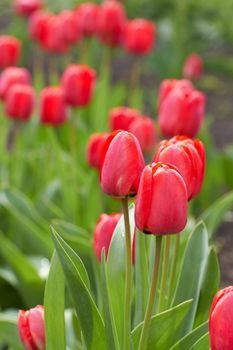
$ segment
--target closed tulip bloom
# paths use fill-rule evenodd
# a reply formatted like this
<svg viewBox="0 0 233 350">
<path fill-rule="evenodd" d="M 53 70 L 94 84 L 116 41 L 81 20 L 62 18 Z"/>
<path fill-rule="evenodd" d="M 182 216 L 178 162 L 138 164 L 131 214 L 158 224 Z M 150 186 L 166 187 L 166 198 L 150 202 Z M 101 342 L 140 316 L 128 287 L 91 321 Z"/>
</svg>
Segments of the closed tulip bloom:
<svg viewBox="0 0 233 350">
<path fill-rule="evenodd" d="M 42 124 L 46 124 L 54 126 L 58 126 L 66 122 L 66 121 L 68 117 L 68 108 L 65 102 L 65 99 L 63 91 L 60 87 L 47 87 L 42 90 L 41 94 L 40 107 L 40 120 Z"/>
<path fill-rule="evenodd" d="M 51 13 L 42 11 L 37 11 L 31 15 L 28 22 L 28 27 L 29 35 L 31 39 L 36 40 L 40 42 L 44 39 L 46 30 L 46 24 L 48 20 L 52 15 Z"/>
<path fill-rule="evenodd" d="M 59 18 L 62 23 L 63 27 L 63 35 L 65 43 L 67 43 L 67 45 L 70 45 L 76 43 L 81 37 L 81 32 L 78 25 L 76 20 L 76 16 L 74 12 L 72 11 L 64 10 L 66 11 L 62 11 L 59 15 Z"/>
<path fill-rule="evenodd" d="M 209 323 L 209 329 L 211 350 L 233 350 L 233 330 L 232 326 L 233 312 L 233 286 L 231 286 L 226 288 L 219 291 L 216 295 L 213 301 L 210 312 Z"/>
<path fill-rule="evenodd" d="M 4 35 L 0 36 L 0 68 L 4 68 L 10 66 L 15 66 L 18 62 L 20 54 L 21 49 L 21 45 L 20 41 L 16 38 L 12 36 L 7 35 Z"/>
<path fill-rule="evenodd" d="M 179 88 L 185 91 L 186 92 L 192 91 L 194 88 L 193 84 L 189 80 L 185 79 L 179 79 L 181 80 L 175 79 L 164 79 L 160 85 L 158 99 L 158 107 L 160 107 L 162 102 L 163 102 L 166 97 L 173 89 L 178 88 Z"/>
<path fill-rule="evenodd" d="M 103 214 L 99 217 L 98 221 L 95 227 L 93 241 L 93 246 L 94 252 L 99 262 L 101 261 L 101 258 L 102 250 L 105 249 L 105 255 L 107 259 L 108 253 L 108 252 L 112 237 L 116 226 L 118 222 L 121 217 L 121 213 L 114 213 L 110 215 L 104 214 Z"/>
<path fill-rule="evenodd" d="M 194 197 L 200 192 L 204 177 L 205 165 L 205 150 L 203 145 L 200 140 L 193 140 L 189 138 L 181 136 L 176 136 L 171 139 L 167 141 L 168 140 L 161 141 L 160 145 L 154 158 L 153 157 L 153 162 L 162 162 L 171 164 L 175 166 L 183 177 L 187 187 L 188 195 L 189 200 Z"/>
<path fill-rule="evenodd" d="M 187 192 L 185 183 L 182 176 L 175 167 L 169 164 L 161 163 L 153 163 L 145 167 L 141 176 L 139 188 L 136 200 L 135 220 L 137 228 L 145 233 L 159 235 L 177 233 L 183 230 L 187 221 Z"/>
<path fill-rule="evenodd" d="M 126 50 L 131 53 L 138 54 L 148 54 L 152 49 L 155 43 L 155 39 L 156 32 L 154 23 L 150 21 L 143 19 L 135 19 L 127 22 L 125 36 L 124 45 Z"/>
<path fill-rule="evenodd" d="M 95 168 L 99 169 L 100 163 L 101 154 L 103 146 L 106 140 L 109 135 L 109 133 L 96 133 L 92 135 L 91 135 L 88 142 L 87 151 L 87 161 L 90 166 Z"/>
<path fill-rule="evenodd" d="M 9 90 L 6 96 L 5 103 L 5 112 L 7 116 L 13 119 L 21 121 L 26 121 L 31 117 L 35 103 L 35 97 L 34 90 L 30 85 L 14 84 Z"/>
<path fill-rule="evenodd" d="M 45 342 L 45 335 L 44 312 L 44 306 L 39 305 L 34 308 L 30 309 L 26 311 L 20 309 L 18 316 L 18 327 L 19 335 L 23 345 L 26 350 L 45 350 L 46 347 Z"/>
<path fill-rule="evenodd" d="M 90 2 L 86 2 L 79 5 L 76 10 L 76 18 L 80 29 L 83 36 L 92 36 L 96 34 L 98 29 L 98 24 L 99 6 L 95 3 Z"/>
<path fill-rule="evenodd" d="M 73 64 L 68 66 L 68 67 L 64 72 L 61 80 L 61 84 L 64 90 L 66 102 L 71 106 L 82 107 L 88 105 L 91 101 L 92 96 L 93 92 L 95 86 L 96 76 L 95 70 L 85 65 L 77 65 Z"/>
<path fill-rule="evenodd" d="M 156 140 L 156 133 L 155 126 L 153 121 L 150 117 L 142 116 L 137 118 L 130 124 L 129 128 L 129 132 L 130 132 L 136 136 L 144 153 L 149 153 L 154 149 Z"/>
<path fill-rule="evenodd" d="M 187 79 L 196 80 L 200 79 L 203 73 L 203 62 L 201 58 L 198 54 L 190 54 L 187 58 L 184 64 L 183 69 L 183 76 Z"/>
<path fill-rule="evenodd" d="M 41 0 L 15 0 L 13 5 L 16 12 L 19 15 L 27 17 L 37 10 L 41 9 L 43 6 L 43 1 Z"/>
<path fill-rule="evenodd" d="M 122 44 L 124 36 L 126 23 L 126 17 L 123 5 L 115 0 L 105 0 L 100 6 L 98 21 L 98 36 L 100 41 L 104 44 L 111 46 L 117 46 Z"/>
<path fill-rule="evenodd" d="M 100 178 L 102 190 L 110 196 L 123 198 L 127 196 L 132 196 L 137 193 L 141 174 L 145 164 L 141 149 L 137 138 L 132 134 L 125 131 L 115 131 L 108 137 L 103 146 L 100 165 Z"/>
<path fill-rule="evenodd" d="M 8 90 L 15 84 L 21 84 L 30 85 L 31 83 L 31 78 L 30 74 L 28 70 L 24 68 L 12 67 L 7 67 L 0 75 L 0 98 L 4 100 L 6 97 Z"/>
<path fill-rule="evenodd" d="M 138 110 L 132 108 L 126 107 L 122 106 L 124 107 L 117 107 L 110 110 L 109 115 L 109 124 L 110 128 L 112 131 L 122 129 L 120 130 L 124 130 L 129 131 L 129 127 L 132 122 L 139 117 L 140 114 Z"/>
<path fill-rule="evenodd" d="M 67 42 L 65 41 L 64 30 L 63 22 L 60 20 L 59 16 L 52 15 L 47 17 L 43 23 L 43 30 L 41 36 L 40 43 L 44 49 L 45 50 L 49 52 L 56 53 L 64 53 L 67 51 L 68 45 L 67 47 Z"/>
</svg>

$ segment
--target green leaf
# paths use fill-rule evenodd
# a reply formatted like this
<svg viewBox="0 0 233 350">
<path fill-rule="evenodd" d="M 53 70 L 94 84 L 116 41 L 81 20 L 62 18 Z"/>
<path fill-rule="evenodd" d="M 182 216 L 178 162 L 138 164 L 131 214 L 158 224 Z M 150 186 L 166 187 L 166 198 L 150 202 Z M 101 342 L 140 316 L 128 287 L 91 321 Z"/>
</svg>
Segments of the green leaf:
<svg viewBox="0 0 233 350">
<path fill-rule="evenodd" d="M 185 321 L 185 317 L 190 309 L 192 303 L 191 299 L 183 303 L 172 308 L 166 311 L 156 315 L 152 317 L 149 333 L 148 340 L 148 345 L 147 350 L 167 350 L 175 343 L 179 340 L 182 335 L 182 330 L 184 326 Z M 132 337 L 134 348 L 136 350 L 138 347 L 139 342 L 143 324 L 142 321 L 132 332 Z"/>
<path fill-rule="evenodd" d="M 23 346 L 21 344 L 20 339 L 18 333 L 17 321 L 15 317 L 7 316 L 9 315 L 0 314 L 0 344 L 5 343 L 10 346 L 15 350 L 23 350 Z"/>
<path fill-rule="evenodd" d="M 189 349 L 204 335 L 208 332 L 208 322 L 206 322 L 204 323 L 189 333 L 175 344 L 170 350 L 184 350 Z"/>
<path fill-rule="evenodd" d="M 207 333 L 199 339 L 190 349 L 191 350 L 208 350 L 210 349 L 209 334 L 210 333 Z"/>
<path fill-rule="evenodd" d="M 54 244 L 59 257 L 74 304 L 75 309 L 80 322 L 84 339 L 88 350 L 102 350 L 107 349 L 105 327 L 103 321 L 91 294 L 89 288 L 89 280 L 84 265 L 79 257 L 67 244 L 52 227 L 52 233 Z"/>
<path fill-rule="evenodd" d="M 66 350 L 65 329 L 64 311 L 65 303 L 65 283 L 63 271 L 58 258 L 57 253 L 54 253 L 53 257 L 52 257 L 49 275 L 46 283 L 45 292 L 44 302 L 45 308 L 45 316 L 46 338 L 46 350 L 52 350 L 56 349 L 59 350 Z"/>
</svg>

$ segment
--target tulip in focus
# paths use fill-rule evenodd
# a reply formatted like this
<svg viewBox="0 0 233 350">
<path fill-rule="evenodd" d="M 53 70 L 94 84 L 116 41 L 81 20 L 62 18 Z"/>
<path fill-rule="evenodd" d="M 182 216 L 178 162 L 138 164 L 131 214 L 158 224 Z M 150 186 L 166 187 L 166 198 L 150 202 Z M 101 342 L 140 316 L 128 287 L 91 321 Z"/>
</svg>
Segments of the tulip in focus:
<svg viewBox="0 0 233 350">
<path fill-rule="evenodd" d="M 121 129 L 122 130 L 129 131 L 129 127 L 132 122 L 139 117 L 140 114 L 138 110 L 132 108 L 126 107 L 118 107 L 111 109 L 109 113 L 109 124 L 110 128 L 112 131 Z"/>
<path fill-rule="evenodd" d="M 21 45 L 20 41 L 16 38 L 12 36 L 7 35 L 4 35 L 0 36 L 0 68 L 4 68 L 10 66 L 15 66 L 18 62 L 20 54 L 21 49 Z"/>
<path fill-rule="evenodd" d="M 65 102 L 64 94 L 62 89 L 59 87 L 47 87 L 42 90 L 41 94 L 40 111 L 40 120 L 42 124 L 46 124 L 54 126 L 58 126 L 62 124 L 67 120 L 68 116 L 68 108 Z"/>
<path fill-rule="evenodd" d="M 94 86 L 95 88 L 96 75 L 95 71 L 91 68 L 85 65 L 78 65 L 72 64 L 74 65 L 69 65 L 62 75 L 61 84 L 64 91 L 66 102 L 70 105 L 74 107 L 83 107 L 89 104 L 91 100 L 93 94 Z"/>
<path fill-rule="evenodd" d="M 44 313 L 44 306 L 39 305 L 34 308 L 30 309 L 26 311 L 20 310 L 18 314 L 18 329 L 20 338 L 26 350 L 45 350 L 46 346 L 45 345 L 45 336 Z"/>
<path fill-rule="evenodd" d="M 13 4 L 15 10 L 18 15 L 28 17 L 34 12 L 42 8 L 43 6 L 43 1 L 41 0 L 15 0 Z"/>
<path fill-rule="evenodd" d="M 141 173 L 145 165 L 141 149 L 137 138 L 132 134 L 125 131 L 115 131 L 108 137 L 103 146 L 100 167 L 100 178 L 102 190 L 110 196 L 123 198 L 127 196 L 132 196 L 136 194 L 138 189 Z"/>
<path fill-rule="evenodd" d="M 200 56 L 199 55 L 194 53 L 189 55 L 186 60 L 183 67 L 183 74 L 184 78 L 192 80 L 196 80 L 200 79 L 203 73 L 203 62 Z"/>
<path fill-rule="evenodd" d="M 149 153 L 154 150 L 156 139 L 156 133 L 155 126 L 153 121 L 150 117 L 142 116 L 137 118 L 133 121 L 132 122 L 129 127 L 129 132 L 130 132 L 136 136 L 144 153 Z"/>
<path fill-rule="evenodd" d="M 116 226 L 118 222 L 121 217 L 121 213 L 114 213 L 110 215 L 104 214 L 103 214 L 99 217 L 98 221 L 95 227 L 93 241 L 93 246 L 94 252 L 99 262 L 101 261 L 101 258 L 102 250 L 105 249 L 105 255 L 107 259 L 108 253 L 108 252 L 112 237 Z"/>
<path fill-rule="evenodd" d="M 12 67 L 8 67 L 1 73 L 0 78 L 0 98 L 4 100 L 10 88 L 15 84 L 21 84 L 30 85 L 31 83 L 31 78 L 30 74 L 28 70 L 24 68 Z"/>
<path fill-rule="evenodd" d="M 31 117 L 35 103 L 35 96 L 33 88 L 29 85 L 15 84 L 9 90 L 6 97 L 5 104 L 5 112 L 7 116 L 13 119 L 21 121 L 26 121 Z"/>
<path fill-rule="evenodd" d="M 194 197 L 200 192 L 204 177 L 205 165 L 205 150 L 203 145 L 200 140 L 193 140 L 189 138 L 181 136 L 176 136 L 171 139 L 167 141 L 168 140 L 161 141 L 159 147 L 153 160 L 155 162 L 162 162 L 171 164 L 175 166 L 178 170 L 182 176 L 185 182 L 187 187 L 188 195 L 189 200 Z"/>
<path fill-rule="evenodd" d="M 152 163 L 144 168 L 141 176 L 140 183 L 136 200 L 135 219 L 137 228 L 147 234 L 160 235 L 177 233 L 183 230 L 187 221 L 187 192 L 185 183 L 182 176 L 175 167 L 169 164 L 161 163 Z"/>
<path fill-rule="evenodd" d="M 226 288 L 219 291 L 215 296 L 211 307 L 209 321 L 209 329 L 211 350 L 233 350 L 233 330 L 232 326 L 233 312 L 233 286 L 231 286 Z"/>
<path fill-rule="evenodd" d="M 76 10 L 76 19 L 80 30 L 83 36 L 92 36 L 96 34 L 97 33 L 98 25 L 99 6 L 95 3 L 90 2 L 86 2 L 79 5 L 78 6 Z"/>
<path fill-rule="evenodd" d="M 134 19 L 127 22 L 126 29 L 124 44 L 125 47 L 128 52 L 136 54 L 148 54 L 152 49 L 154 45 L 156 32 L 154 23 L 150 21 L 143 19 Z"/>
<path fill-rule="evenodd" d="M 106 140 L 109 135 L 109 133 L 94 133 L 89 139 L 87 149 L 87 161 L 89 165 L 91 167 L 99 169 L 100 163 L 100 159 L 103 146 Z"/>
</svg>

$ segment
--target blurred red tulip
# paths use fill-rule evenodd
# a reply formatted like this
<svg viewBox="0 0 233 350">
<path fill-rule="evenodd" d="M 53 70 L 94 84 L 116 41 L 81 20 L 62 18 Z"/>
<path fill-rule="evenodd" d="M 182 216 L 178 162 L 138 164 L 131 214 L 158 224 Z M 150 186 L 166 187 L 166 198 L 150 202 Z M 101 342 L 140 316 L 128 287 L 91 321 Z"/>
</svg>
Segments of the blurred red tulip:
<svg viewBox="0 0 233 350">
<path fill-rule="evenodd" d="M 169 164 L 161 163 L 153 163 L 145 167 L 141 176 L 140 183 L 136 200 L 135 220 L 137 228 L 145 233 L 150 234 L 159 235 L 177 233 L 183 230 L 187 221 L 187 192 L 185 183 L 182 177 L 175 167 Z"/>
<path fill-rule="evenodd" d="M 167 141 L 168 140 L 161 141 L 159 147 L 155 156 L 153 159 L 154 162 L 162 162 L 171 164 L 175 166 L 183 177 L 187 187 L 188 194 L 188 198 L 190 199 L 196 196 L 200 192 L 204 177 L 205 165 L 205 150 L 203 145 L 201 141 L 197 140 L 193 140 L 189 138 L 181 136 L 176 136 L 171 139 Z"/>
<path fill-rule="evenodd" d="M 0 68 L 4 68 L 8 66 L 15 66 L 18 62 L 21 50 L 21 42 L 16 38 L 12 36 L 6 35 L 1 35 L 0 38 Z"/>
<path fill-rule="evenodd" d="M 132 108 L 126 107 L 118 107 L 111 109 L 109 113 L 109 122 L 110 128 L 112 131 L 121 129 L 122 130 L 129 131 L 129 127 L 132 122 L 139 117 L 140 113 L 138 110 Z"/>
<path fill-rule="evenodd" d="M 101 261 L 101 258 L 102 250 L 105 249 L 105 255 L 107 259 L 108 253 L 108 252 L 112 237 L 116 226 L 118 222 L 121 217 L 121 213 L 114 213 L 110 215 L 104 214 L 103 214 L 99 217 L 98 221 L 95 227 L 93 241 L 93 246 L 94 252 L 99 262 Z"/>
<path fill-rule="evenodd" d="M 142 116 L 141 117 L 137 117 L 130 125 L 128 131 L 135 135 L 137 138 L 144 153 L 150 153 L 154 149 L 156 141 L 156 132 L 154 122 L 150 117 Z"/>
<path fill-rule="evenodd" d="M 62 124 L 67 120 L 68 116 L 68 108 L 65 102 L 65 99 L 63 91 L 60 87 L 47 87 L 42 90 L 41 94 L 40 119 L 40 120 L 42 124 L 46 124 L 54 126 L 58 126 Z"/>
<path fill-rule="evenodd" d="M 44 313 L 44 306 L 39 305 L 27 311 L 20 310 L 18 316 L 18 325 L 19 335 L 22 342 L 26 350 L 45 350 L 46 346 L 45 345 L 45 336 Z"/>
<path fill-rule="evenodd" d="M 30 85 L 31 83 L 31 78 L 30 74 L 28 70 L 24 68 L 12 67 L 8 67 L 1 73 L 0 78 L 0 98 L 4 100 L 6 97 L 8 90 L 15 84 L 21 84 Z"/>
<path fill-rule="evenodd" d="M 37 11 L 31 15 L 29 19 L 28 26 L 29 35 L 31 39 L 36 40 L 40 42 L 42 42 L 43 39 L 45 35 L 46 28 L 46 24 L 48 20 L 52 15 L 51 13 L 47 12 L 39 11 Z"/>
<path fill-rule="evenodd" d="M 232 326 L 233 312 L 233 286 L 231 286 L 226 288 L 219 291 L 215 296 L 211 307 L 209 321 L 209 329 L 211 350 L 233 350 L 233 330 Z"/>
<path fill-rule="evenodd" d="M 90 2 L 86 2 L 81 4 L 76 8 L 76 19 L 80 29 L 83 36 L 91 36 L 97 34 L 98 24 L 99 7 L 96 3 Z"/>
<path fill-rule="evenodd" d="M 96 74 L 94 70 L 88 66 L 84 65 L 78 65 L 72 64 L 74 65 L 69 65 L 62 75 L 61 84 L 64 90 L 66 101 L 69 105 L 78 107 L 82 107 L 87 105 L 91 102 L 93 91 L 95 86 Z"/>
<path fill-rule="evenodd" d="M 135 19 L 127 22 L 125 35 L 124 46 L 125 44 L 125 49 L 129 52 L 137 54 L 148 54 L 152 49 L 155 43 L 156 37 L 156 30 L 155 25 L 153 22 L 143 19 Z"/>
<path fill-rule="evenodd" d="M 90 166 L 95 168 L 99 169 L 100 163 L 100 159 L 103 146 L 106 140 L 109 135 L 109 133 L 94 133 L 96 134 L 92 134 L 89 139 L 87 149 L 87 161 Z"/>
<path fill-rule="evenodd" d="M 14 0 L 13 6 L 17 14 L 23 16 L 27 17 L 37 10 L 41 9 L 43 6 L 43 1 L 41 0 Z"/>
<path fill-rule="evenodd" d="M 15 84 L 8 90 L 5 101 L 5 112 L 7 116 L 13 119 L 22 121 L 26 121 L 31 117 L 35 103 L 35 97 L 34 90 L 31 86 L 22 84 Z"/>
<path fill-rule="evenodd" d="M 114 197 L 123 197 L 135 195 L 137 192 L 141 173 L 145 165 L 141 149 L 137 138 L 132 134 L 125 131 L 115 131 L 108 137 L 103 146 L 100 165 L 100 176 L 102 191 Z"/>
<path fill-rule="evenodd" d="M 81 31 L 78 25 L 76 20 L 76 16 L 75 12 L 66 10 L 64 11 L 63 11 L 59 14 L 59 18 L 62 23 L 63 29 L 63 34 L 64 40 L 67 45 L 75 44 L 81 37 Z"/>
<path fill-rule="evenodd" d="M 202 59 L 199 55 L 194 53 L 189 55 L 186 60 L 183 67 L 183 76 L 187 79 L 196 80 L 200 79 L 203 73 L 203 63 Z"/>
<path fill-rule="evenodd" d="M 59 16 L 51 15 L 52 16 L 47 16 L 42 23 L 42 31 L 40 39 L 40 43 L 44 49 L 45 50 L 49 52 L 56 53 L 65 53 L 68 48 L 66 40 L 65 42 L 64 29 L 63 23 L 60 19 Z"/>
<path fill-rule="evenodd" d="M 117 1 L 111 0 L 105 0 L 100 6 L 99 16 L 98 21 L 98 35 L 99 39 L 102 43 L 110 46 L 114 46 L 121 45 L 123 42 L 125 31 L 126 21 L 126 17 L 123 5 Z"/>
<path fill-rule="evenodd" d="M 179 88 L 183 90 L 188 93 L 188 92 L 193 90 L 194 88 L 194 87 L 191 82 L 191 81 L 184 79 L 179 79 L 181 80 L 175 79 L 164 79 L 160 85 L 158 99 L 158 109 L 161 105 L 161 104 L 163 101 L 172 90 L 176 88 Z"/>
</svg>

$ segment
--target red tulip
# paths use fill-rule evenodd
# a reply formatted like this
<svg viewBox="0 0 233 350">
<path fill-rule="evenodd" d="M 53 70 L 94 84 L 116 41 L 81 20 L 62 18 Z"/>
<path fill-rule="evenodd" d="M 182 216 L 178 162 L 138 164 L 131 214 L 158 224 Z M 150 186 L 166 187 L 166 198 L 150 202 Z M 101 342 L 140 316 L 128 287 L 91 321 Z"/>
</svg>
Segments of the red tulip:
<svg viewBox="0 0 233 350">
<path fill-rule="evenodd" d="M 184 180 L 186 184 L 188 193 L 188 198 L 190 199 L 196 196 L 200 191 L 203 182 L 205 167 L 205 150 L 203 145 L 201 141 L 197 140 L 193 140 L 189 138 L 181 136 L 176 136 L 171 139 L 162 141 L 153 160 L 155 162 L 163 162 L 168 163 L 174 165 L 178 169 Z"/>
<path fill-rule="evenodd" d="M 102 191 L 114 197 L 123 197 L 136 194 L 138 189 L 141 173 L 145 165 L 139 143 L 134 135 L 125 131 L 115 131 L 108 137 L 103 146 L 100 165 L 100 176 Z"/>
<path fill-rule="evenodd" d="M 62 23 L 63 29 L 63 35 L 65 43 L 68 45 L 76 43 L 81 37 L 81 32 L 77 23 L 76 18 L 76 14 L 72 11 L 64 10 L 66 11 L 62 11 L 59 15 L 59 18 Z"/>
<path fill-rule="evenodd" d="M 108 252 L 112 237 L 116 226 L 118 222 L 121 217 L 121 213 L 114 213 L 110 215 L 104 214 L 103 214 L 99 217 L 98 221 L 95 227 L 93 241 L 93 246 L 94 252 L 99 262 L 101 261 L 101 258 L 102 250 L 105 249 L 105 255 L 107 259 L 108 253 Z"/>
<path fill-rule="evenodd" d="M 122 45 L 125 31 L 126 17 L 123 5 L 117 1 L 111 0 L 106 0 L 101 4 L 100 8 L 98 22 L 98 37 L 102 43 L 108 45 L 113 46 Z"/>
<path fill-rule="evenodd" d="M 144 153 L 148 153 L 152 151 L 154 149 L 156 140 L 156 133 L 155 126 L 153 121 L 150 117 L 140 116 L 142 117 L 138 117 L 133 121 L 132 122 L 129 127 L 129 131 L 136 136 Z"/>
<path fill-rule="evenodd" d="M 15 84 L 21 84 L 30 85 L 31 83 L 31 78 L 30 74 L 28 70 L 24 68 L 12 67 L 8 67 L 1 73 L 0 78 L 0 98 L 4 100 L 6 97 L 8 90 Z"/>
<path fill-rule="evenodd" d="M 88 105 L 90 103 L 93 93 L 96 78 L 96 74 L 94 70 L 89 67 L 85 65 L 77 65 L 73 64 L 68 66 L 68 68 L 64 72 L 61 81 L 62 86 L 65 94 L 66 102 L 72 106 L 81 107 Z"/>
<path fill-rule="evenodd" d="M 52 16 L 47 16 L 42 23 L 42 31 L 40 39 L 40 42 L 42 46 L 46 51 L 56 53 L 65 53 L 67 50 L 67 42 L 65 41 L 64 32 L 64 27 L 63 23 L 60 19 L 59 16 L 51 15 Z"/>
<path fill-rule="evenodd" d="M 18 316 L 18 325 L 19 335 L 22 342 L 26 350 L 45 350 L 45 336 L 44 313 L 44 306 L 39 305 L 27 311 L 20 310 Z"/>
<path fill-rule="evenodd" d="M 183 67 L 183 76 L 187 79 L 196 80 L 200 79 L 203 73 L 203 62 L 200 56 L 199 55 L 194 53 L 189 55 L 186 60 Z"/>
<path fill-rule="evenodd" d="M 209 329 L 211 350 L 233 350 L 233 330 L 232 326 L 233 312 L 233 286 L 231 286 L 221 290 L 216 294 L 211 307 L 209 321 Z"/>
<path fill-rule="evenodd" d="M 16 38 L 12 36 L 7 35 L 4 35 L 0 36 L 0 68 L 4 68 L 8 66 L 12 66 L 16 65 L 19 59 L 21 49 L 21 45 L 20 41 Z"/>
<path fill-rule="evenodd" d="M 99 169 L 100 163 L 100 159 L 103 146 L 106 140 L 109 135 L 109 133 L 95 133 L 89 138 L 87 150 L 87 161 L 90 166 L 95 168 Z"/>
<path fill-rule="evenodd" d="M 40 42 L 41 42 L 44 40 L 46 29 L 46 24 L 48 20 L 52 15 L 51 13 L 41 11 L 37 11 L 31 15 L 29 19 L 28 26 L 28 28 L 29 34 L 31 38 Z"/>
<path fill-rule="evenodd" d="M 15 0 L 13 5 L 16 12 L 19 15 L 27 17 L 37 10 L 41 9 L 43 6 L 43 1 L 41 0 Z"/>
<path fill-rule="evenodd" d="M 126 26 L 125 40 L 124 41 L 125 49 L 129 52 L 137 54 L 148 54 L 152 49 L 154 45 L 156 32 L 155 31 L 155 26 L 153 22 L 147 20 L 141 19 L 139 19 L 129 20 Z"/>
<path fill-rule="evenodd" d="M 80 29 L 83 36 L 91 36 L 96 34 L 98 29 L 98 24 L 99 6 L 95 3 L 90 2 L 86 2 L 79 5 L 76 10 L 76 18 Z"/>
<path fill-rule="evenodd" d="M 68 108 L 65 102 L 65 99 L 63 91 L 60 87 L 47 87 L 42 90 L 41 95 L 40 118 L 41 123 L 56 126 L 58 126 L 62 124 L 67 120 L 68 116 Z"/>
<path fill-rule="evenodd" d="M 6 96 L 5 105 L 5 112 L 7 116 L 13 119 L 22 121 L 26 121 L 31 117 L 35 103 L 35 97 L 34 90 L 30 85 L 14 84 L 9 90 Z"/>
<path fill-rule="evenodd" d="M 119 129 L 128 131 L 130 125 L 133 121 L 139 117 L 139 111 L 136 111 L 138 110 L 127 107 L 118 107 L 110 110 L 109 115 L 109 120 L 110 128 L 112 131 L 117 130 Z"/>
<path fill-rule="evenodd" d="M 139 188 L 136 200 L 135 220 L 137 228 L 142 231 L 149 234 L 159 235 L 177 233 L 184 229 L 187 221 L 187 192 L 185 183 L 182 177 L 176 168 L 170 164 L 160 163 L 153 163 L 145 167 L 141 176 Z"/>
<path fill-rule="evenodd" d="M 161 84 L 160 84 L 158 100 L 158 107 L 162 106 L 161 105 L 161 104 L 170 92 L 175 88 L 179 88 L 183 90 L 188 93 L 188 92 L 193 90 L 194 88 L 192 84 L 189 80 L 183 79 L 179 80 L 175 79 L 167 79 L 163 80 Z"/>
<path fill-rule="evenodd" d="M 168 92 L 166 96 L 162 101 L 160 105 L 158 113 L 159 115 L 159 124 L 163 134 L 167 136 L 183 135 L 191 137 L 195 137 L 199 130 L 202 124 L 204 118 L 205 110 L 205 98 L 204 94 L 194 89 L 179 88 L 175 88 Z"/>
</svg>

